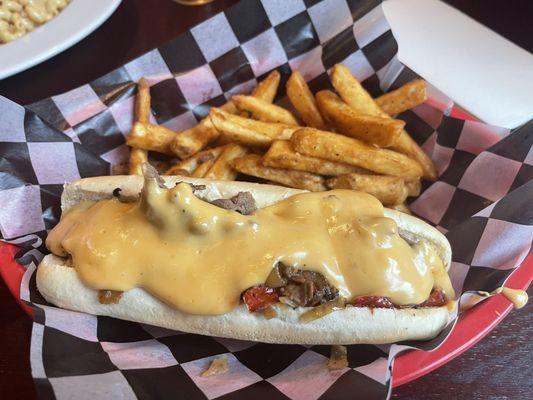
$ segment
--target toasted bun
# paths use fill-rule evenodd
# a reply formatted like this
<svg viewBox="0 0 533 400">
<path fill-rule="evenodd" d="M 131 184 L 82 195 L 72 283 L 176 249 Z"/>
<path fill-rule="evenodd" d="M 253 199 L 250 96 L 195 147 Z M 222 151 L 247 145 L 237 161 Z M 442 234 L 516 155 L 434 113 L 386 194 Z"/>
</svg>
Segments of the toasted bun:
<svg viewBox="0 0 533 400">
<path fill-rule="evenodd" d="M 98 300 L 98 292 L 87 287 L 80 281 L 74 268 L 68 267 L 63 258 L 47 255 L 37 269 L 37 287 L 47 301 L 63 308 L 139 322 L 192 333 L 272 343 L 305 344 L 381 344 L 407 340 L 420 340 L 432 338 L 442 330 L 450 319 L 450 310 L 446 307 L 387 309 L 375 309 L 351 307 L 336 311 L 309 323 L 299 322 L 299 316 L 309 308 L 292 309 L 282 305 L 276 306 L 277 318 L 267 319 L 259 313 L 250 313 L 243 304 L 225 315 L 215 316 L 191 315 L 172 309 L 141 289 L 133 289 L 125 292 L 117 304 L 101 304 Z M 138 197 L 143 184 L 143 178 L 139 176 L 115 176 L 83 179 L 65 185 L 62 197 L 62 208 L 64 212 L 82 200 L 96 201 L 111 197 L 114 190 L 120 187 L 122 196 Z M 248 191 L 254 196 L 258 207 L 265 207 L 303 191 L 300 190 L 243 182 L 211 181 L 207 180 L 173 176 L 164 178 L 168 187 L 180 181 L 206 185 L 200 196 L 206 200 L 231 197 L 241 191 Z M 385 215 L 397 222 L 401 236 L 412 243 L 422 239 L 432 242 L 447 268 L 450 264 L 451 252 L 449 243 L 441 233 L 424 222 L 412 216 L 393 210 L 385 209 Z"/>
</svg>

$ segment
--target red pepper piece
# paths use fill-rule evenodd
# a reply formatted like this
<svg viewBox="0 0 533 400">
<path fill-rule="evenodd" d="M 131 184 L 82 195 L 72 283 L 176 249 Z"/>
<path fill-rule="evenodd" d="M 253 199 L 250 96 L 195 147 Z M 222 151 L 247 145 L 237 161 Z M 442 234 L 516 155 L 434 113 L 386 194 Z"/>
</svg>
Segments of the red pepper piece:
<svg viewBox="0 0 533 400">
<path fill-rule="evenodd" d="M 243 292 L 242 297 L 243 300 L 250 312 L 261 310 L 266 308 L 272 304 L 279 301 L 278 295 L 273 288 L 268 287 L 261 285 L 259 286 L 252 287 Z"/>
</svg>

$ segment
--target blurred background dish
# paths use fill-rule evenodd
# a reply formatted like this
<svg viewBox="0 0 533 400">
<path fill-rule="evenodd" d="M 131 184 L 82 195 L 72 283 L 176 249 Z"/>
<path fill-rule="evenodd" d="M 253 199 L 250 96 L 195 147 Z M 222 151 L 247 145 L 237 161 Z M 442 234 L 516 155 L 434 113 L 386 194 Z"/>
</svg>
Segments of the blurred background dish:
<svg viewBox="0 0 533 400">
<path fill-rule="evenodd" d="M 100 26 L 117 8 L 122 0 L 72 0 L 68 6 L 47 22 L 39 26 L 27 33 L 8 43 L 0 44 L 0 79 L 4 78 L 31 67 L 57 54 L 78 42 Z"/>
</svg>

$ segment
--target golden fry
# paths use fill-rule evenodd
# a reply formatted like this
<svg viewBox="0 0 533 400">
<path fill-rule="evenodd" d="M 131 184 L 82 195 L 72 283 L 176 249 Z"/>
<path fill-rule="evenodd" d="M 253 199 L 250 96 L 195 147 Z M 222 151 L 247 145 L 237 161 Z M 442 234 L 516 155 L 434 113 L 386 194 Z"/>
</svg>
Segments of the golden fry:
<svg viewBox="0 0 533 400">
<path fill-rule="evenodd" d="M 171 145 L 171 151 L 181 159 L 186 159 L 198 152 L 211 142 L 217 139 L 219 135 L 219 133 L 207 116 L 195 126 L 179 133 L 175 138 Z"/>
<path fill-rule="evenodd" d="M 380 107 L 382 111 L 390 115 L 394 115 L 415 107 L 422 103 L 427 99 L 426 88 L 426 82 L 420 78 L 407 83 L 395 90 L 389 92 L 375 99 L 376 104 Z"/>
<path fill-rule="evenodd" d="M 338 64 L 334 66 L 331 77 L 332 83 L 336 90 L 344 101 L 352 107 L 358 113 L 387 118 L 391 117 L 381 110 L 377 104 L 345 66 Z M 429 180 L 436 180 L 437 176 L 437 171 L 435 166 L 431 160 L 405 130 L 402 131 L 392 148 L 413 158 L 422 166 L 425 178 Z"/>
<path fill-rule="evenodd" d="M 408 181 L 405 182 L 405 183 L 407 190 L 408 196 L 410 196 L 415 197 L 420 195 L 421 191 L 421 182 L 419 178 L 418 180 Z"/>
<path fill-rule="evenodd" d="M 130 152 L 129 163 L 129 175 L 142 175 L 142 169 L 141 167 L 144 162 L 148 162 L 148 153 L 145 149 L 131 148 Z"/>
<path fill-rule="evenodd" d="M 267 136 L 273 139 L 288 139 L 295 130 L 299 129 L 299 127 L 284 124 L 268 122 L 264 122 L 228 113 L 218 108 L 212 108 L 209 112 L 214 114 L 216 118 L 222 118 L 232 123 L 236 124 Z"/>
<path fill-rule="evenodd" d="M 137 92 L 135 102 L 135 120 L 142 123 L 148 123 L 149 121 L 151 102 L 149 87 L 147 82 L 143 77 L 138 81 L 137 88 Z M 142 175 L 142 171 L 141 167 L 144 162 L 148 162 L 148 154 L 147 150 L 138 148 L 131 148 L 129 160 L 129 174 L 136 175 Z"/>
<path fill-rule="evenodd" d="M 280 80 L 280 75 L 278 71 L 274 70 L 263 80 L 256 86 L 252 92 L 252 96 L 270 103 L 274 101 L 278 88 Z"/>
<path fill-rule="evenodd" d="M 222 152 L 211 167 L 204 177 L 208 179 L 219 180 L 234 180 L 237 176 L 237 171 L 235 171 L 231 165 L 232 161 L 237 158 L 243 156 L 248 153 L 248 150 L 244 147 L 237 144 L 227 144 L 224 148 Z"/>
<path fill-rule="evenodd" d="M 403 179 L 397 177 L 389 176 L 351 173 L 334 177 L 327 180 L 328 187 L 335 189 L 352 189 L 368 193 L 376 197 L 384 206 L 400 204 L 404 202 L 407 196 L 407 191 Z"/>
<path fill-rule="evenodd" d="M 177 133 L 163 126 L 146 123 L 135 122 L 126 140 L 126 142 L 129 146 L 146 150 L 154 151 L 165 154 L 172 154 L 170 147 L 177 135 Z"/>
<path fill-rule="evenodd" d="M 231 98 L 239 110 L 249 112 L 253 118 L 261 121 L 268 122 L 282 123 L 284 124 L 298 126 L 298 122 L 294 116 L 288 110 L 258 98 L 252 96 L 236 95 Z"/>
<path fill-rule="evenodd" d="M 151 102 L 150 92 L 148 84 L 145 78 L 141 78 L 138 82 L 137 87 L 137 93 L 135 101 L 135 120 L 142 123 L 148 123 L 150 114 Z"/>
<path fill-rule="evenodd" d="M 203 178 L 205 175 L 214 164 L 216 160 L 211 159 L 206 161 L 201 164 L 199 164 L 195 171 L 192 172 L 191 176 L 194 177 L 199 178 Z"/>
<path fill-rule="evenodd" d="M 233 167 L 238 171 L 245 174 L 275 182 L 286 186 L 314 191 L 322 191 L 326 190 L 324 183 L 324 179 L 320 176 L 306 172 L 266 167 L 262 163 L 262 158 L 258 155 L 251 154 L 238 158 L 232 162 Z"/>
<path fill-rule="evenodd" d="M 195 154 L 211 143 L 215 141 L 219 138 L 219 132 L 213 125 L 208 115 L 195 126 L 180 133 L 173 142 L 171 148 L 173 152 L 181 159 L 185 159 Z M 280 77 L 279 72 L 273 70 L 264 80 L 260 82 L 254 90 L 252 95 L 264 101 L 271 103 L 275 96 L 279 83 Z M 239 111 L 232 100 L 219 107 L 224 111 L 231 114 L 238 114 Z"/>
<path fill-rule="evenodd" d="M 201 164 L 207 161 L 212 160 L 216 160 L 221 153 L 224 147 L 220 146 L 202 151 L 189 158 L 182 161 L 173 166 L 165 172 L 165 175 L 191 175 L 197 168 Z"/>
<path fill-rule="evenodd" d="M 316 99 L 320 110 L 333 125 L 339 133 L 382 147 L 389 147 L 395 143 L 402 130 L 405 125 L 405 121 L 390 118 L 386 118 L 356 113 L 356 111 L 344 102 L 334 93 L 328 90 L 317 92 Z"/>
<path fill-rule="evenodd" d="M 301 128 L 294 133 L 291 139 L 292 148 L 296 151 L 308 155 L 357 166 L 372 171 L 382 174 L 400 177 L 406 180 L 414 180 L 419 178 L 422 174 L 422 168 L 418 163 L 405 155 L 391 150 L 378 148 L 366 144 L 358 140 L 334 133 L 317 130 L 313 128 Z"/>
<path fill-rule="evenodd" d="M 301 118 L 307 125 L 315 128 L 324 130 L 327 129 L 326 124 L 317 106 L 315 99 L 303 77 L 299 72 L 294 71 L 287 82 L 286 87 L 288 96 L 292 104 L 299 114 Z"/>
<path fill-rule="evenodd" d="M 285 140 L 279 140 L 272 143 L 269 149 L 265 154 L 263 158 L 263 165 L 270 167 L 304 171 L 329 176 L 333 176 L 353 172 L 365 173 L 363 169 L 352 165 L 336 162 L 301 154 L 293 150 L 289 142 Z"/>
<path fill-rule="evenodd" d="M 228 118 L 228 114 L 216 108 L 212 108 L 209 113 L 212 122 L 216 129 L 221 132 L 223 136 L 230 138 L 233 141 L 246 145 L 264 147 L 268 146 L 273 140 L 272 138 L 254 129 L 242 125 L 238 123 L 233 119 Z"/>
</svg>

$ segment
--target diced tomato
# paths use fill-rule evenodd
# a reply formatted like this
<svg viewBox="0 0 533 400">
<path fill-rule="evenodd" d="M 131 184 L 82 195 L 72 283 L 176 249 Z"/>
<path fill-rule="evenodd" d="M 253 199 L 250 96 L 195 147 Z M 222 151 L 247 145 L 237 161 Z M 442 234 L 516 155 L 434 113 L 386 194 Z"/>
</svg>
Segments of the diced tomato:
<svg viewBox="0 0 533 400">
<path fill-rule="evenodd" d="M 356 298 L 349 303 L 356 307 L 384 308 L 394 308 L 395 306 L 390 300 L 389 298 L 380 296 L 362 296 Z"/>
<path fill-rule="evenodd" d="M 243 292 L 242 298 L 248 309 L 252 312 L 259 310 L 265 309 L 272 304 L 278 302 L 278 295 L 273 288 L 268 287 L 261 285 L 259 286 L 252 287 Z"/>
<path fill-rule="evenodd" d="M 439 307 L 444 305 L 447 303 L 447 299 L 444 293 L 440 290 L 433 290 L 427 300 L 421 304 L 415 305 L 398 306 L 391 302 L 391 301 L 388 297 L 376 296 L 364 296 L 358 297 L 351 301 L 350 304 L 356 307 L 382 308 L 402 308 L 407 307 L 407 308 L 430 307 Z"/>
<path fill-rule="evenodd" d="M 421 307 L 439 307 L 444 305 L 447 303 L 447 299 L 444 293 L 440 290 L 433 290 L 430 295 L 428 299 L 423 303 L 418 306 Z"/>
</svg>

